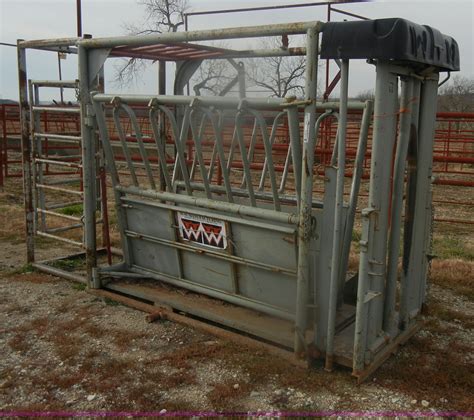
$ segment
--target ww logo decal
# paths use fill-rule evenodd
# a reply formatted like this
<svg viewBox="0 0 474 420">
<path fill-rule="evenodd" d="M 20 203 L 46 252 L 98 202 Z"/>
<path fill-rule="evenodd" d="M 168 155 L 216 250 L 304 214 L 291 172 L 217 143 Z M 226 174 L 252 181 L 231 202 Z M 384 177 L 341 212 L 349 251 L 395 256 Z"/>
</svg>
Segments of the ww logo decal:
<svg viewBox="0 0 474 420">
<path fill-rule="evenodd" d="M 227 247 L 225 222 L 207 217 L 178 212 L 177 214 L 179 230 L 180 235 L 183 240 L 192 242 L 213 248 L 226 249 Z"/>
</svg>

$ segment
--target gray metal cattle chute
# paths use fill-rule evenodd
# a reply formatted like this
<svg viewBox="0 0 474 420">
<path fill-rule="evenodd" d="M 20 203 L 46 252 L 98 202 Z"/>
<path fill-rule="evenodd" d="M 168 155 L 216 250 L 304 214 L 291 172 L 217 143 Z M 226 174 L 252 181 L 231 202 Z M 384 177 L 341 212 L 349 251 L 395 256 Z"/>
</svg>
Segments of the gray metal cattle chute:
<svg viewBox="0 0 474 420">
<path fill-rule="evenodd" d="M 133 290 L 114 286 L 115 279 L 154 279 L 274 317 L 273 331 L 255 330 L 250 332 L 314 358 L 324 357 L 329 371 L 335 362 L 353 368 L 353 374 L 361 378 L 368 374 L 416 330 L 426 293 L 427 270 L 430 256 L 431 184 L 432 151 L 439 71 L 459 69 L 456 41 L 434 30 L 396 18 L 370 22 L 315 23 L 203 31 L 142 37 L 123 37 L 79 41 L 79 61 L 90 65 L 94 53 L 128 45 L 138 46 L 159 43 L 306 33 L 306 78 L 305 97 L 299 100 L 213 97 L 112 95 L 92 92 L 82 96 L 83 115 L 87 115 L 86 131 L 97 125 L 115 195 L 118 224 L 122 240 L 123 262 L 111 267 L 94 267 L 90 285 L 134 294 Z M 363 209 L 359 273 L 347 281 L 347 268 L 373 103 L 355 104 L 348 101 L 350 59 L 369 58 L 376 69 L 369 198 L 367 208 Z M 323 30 L 321 58 L 341 59 L 341 90 L 338 104 L 316 102 L 318 34 Z M 327 118 L 337 118 L 338 132 L 330 165 L 325 168 L 324 195 L 320 201 L 314 196 L 315 148 L 321 124 Z M 345 186 L 347 117 L 351 108 L 364 109 L 348 204 L 344 200 Z M 284 120 L 289 129 L 289 149 L 282 174 L 276 174 L 273 149 L 276 129 Z M 132 104 L 146 106 L 153 135 L 142 134 Z M 86 218 L 93 218 L 93 194 L 87 194 L 88 185 L 93 191 L 94 172 L 84 174 Z M 112 141 L 106 123 L 106 115 L 113 115 L 120 141 Z M 255 165 L 253 149 L 258 136 L 264 155 L 263 166 Z M 132 133 L 125 133 L 121 127 L 120 114 L 131 121 Z M 230 119 L 233 127 L 230 146 L 226 143 L 224 128 Z M 85 167 L 93 171 L 93 148 L 85 154 Z M 402 273 L 397 276 L 403 222 Z M 222 324 L 239 329 L 237 319 L 220 319 Z M 292 339 L 279 331 L 290 322 Z M 239 155 L 242 167 L 237 172 L 231 162 Z M 87 64 L 83 64 L 83 81 L 94 78 L 87 75 Z M 164 126 L 170 127 L 171 144 L 166 139 Z M 189 143 L 195 152 L 192 159 L 186 154 Z M 301 112 L 305 113 L 302 131 L 298 120 Z M 254 129 L 246 130 L 243 122 L 250 120 Z M 91 131 L 82 138 L 93 144 Z M 222 185 L 213 174 L 221 173 Z M 193 314 L 193 304 L 185 309 Z M 404 192 L 407 198 L 402 212 Z M 401 99 L 397 91 L 401 82 Z"/>
</svg>

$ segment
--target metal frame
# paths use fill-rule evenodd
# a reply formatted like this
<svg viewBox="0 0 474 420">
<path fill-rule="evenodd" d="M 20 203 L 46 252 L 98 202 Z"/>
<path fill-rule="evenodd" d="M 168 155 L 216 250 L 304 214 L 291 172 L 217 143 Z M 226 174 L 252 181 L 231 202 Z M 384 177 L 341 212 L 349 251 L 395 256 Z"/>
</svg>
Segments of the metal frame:
<svg viewBox="0 0 474 420">
<path fill-rule="evenodd" d="M 31 242 L 34 217 L 26 83 L 25 48 L 66 49 L 78 52 L 83 174 L 85 246 L 87 281 L 90 288 L 105 288 L 156 302 L 166 301 L 170 306 L 271 341 L 291 349 L 297 356 L 324 357 L 326 369 L 333 370 L 333 362 L 352 367 L 354 375 L 361 380 L 417 329 L 424 300 L 430 250 L 431 176 L 438 70 L 432 67 L 418 72 L 410 66 L 375 60 L 377 74 L 368 208 L 362 211 L 363 230 L 358 277 L 345 278 L 373 103 L 352 103 L 348 101 L 349 59 L 341 62 L 341 90 L 339 103 L 317 103 L 316 93 L 319 34 L 325 25 L 319 21 L 153 35 L 89 39 L 19 41 L 20 94 L 29 262 L 34 258 Z M 179 95 L 203 58 L 216 59 L 305 54 L 307 61 L 305 98 L 294 100 L 263 98 L 194 97 Z M 133 57 L 140 51 L 160 53 L 160 58 L 173 60 L 182 47 L 190 60 L 179 65 L 174 95 L 118 95 L 98 92 L 96 87 L 106 58 L 119 55 Z M 122 238 L 123 262 L 109 267 L 97 266 L 96 212 L 99 194 L 97 180 L 100 150 L 104 153 L 115 196 L 118 224 Z M 214 50 L 194 43 L 211 40 L 306 34 L 306 46 L 289 50 L 254 51 Z M 321 123 L 328 118 L 337 118 L 338 129 L 330 164 L 325 167 L 325 193 L 320 202 L 314 198 L 315 150 Z M 217 249 L 193 242 L 179 230 L 179 215 L 189 214 L 201 223 L 219 223 L 229 246 Z M 364 110 L 349 201 L 344 203 L 347 121 L 349 109 Z M 221 316 L 200 308 L 198 299 L 185 303 L 153 289 L 162 282 L 236 305 Z M 278 181 L 273 160 L 275 128 L 285 118 L 288 124 L 290 141 L 282 175 Z M 407 155 L 416 171 L 409 171 L 404 236 L 403 265 L 398 306 L 396 296 L 405 166 Z M 132 107 L 135 103 L 147 107 L 153 135 L 146 143 Z M 120 141 L 112 144 L 106 122 L 106 112 L 112 112 Z M 263 159 L 256 177 L 254 152 L 257 132 L 262 141 Z M 261 313 L 249 319 L 248 326 L 236 321 L 235 312 L 240 308 Z M 121 148 L 128 177 L 119 173 L 115 148 Z M 234 134 L 227 144 L 223 134 L 226 118 L 233 120 Z M 241 154 L 242 172 L 236 176 L 232 166 L 233 153 Z M 124 133 L 120 120 L 120 112 L 131 120 L 132 133 Z M 191 138 L 195 153 L 192 161 L 186 157 L 185 144 Z M 295 183 L 294 192 L 284 191 L 290 169 Z M 203 135 L 211 136 L 212 149 L 203 152 Z M 129 153 L 129 136 L 140 152 L 136 158 Z M 164 126 L 171 128 L 172 151 L 166 141 Z M 243 118 L 251 119 L 254 129 L 245 133 Z M 394 183 L 391 178 L 391 161 L 396 144 Z M 402 82 L 402 105 L 398 104 L 398 81 Z M 164 45 L 178 46 L 166 58 Z M 416 155 L 410 155 L 410 143 L 419 145 Z M 152 286 L 135 285 L 139 278 L 146 279 Z M 254 320 L 265 315 L 266 328 Z M 298 114 L 304 115 L 302 136 Z M 273 244 L 269 254 L 266 243 Z M 272 327 L 281 332 L 268 333 Z"/>
</svg>

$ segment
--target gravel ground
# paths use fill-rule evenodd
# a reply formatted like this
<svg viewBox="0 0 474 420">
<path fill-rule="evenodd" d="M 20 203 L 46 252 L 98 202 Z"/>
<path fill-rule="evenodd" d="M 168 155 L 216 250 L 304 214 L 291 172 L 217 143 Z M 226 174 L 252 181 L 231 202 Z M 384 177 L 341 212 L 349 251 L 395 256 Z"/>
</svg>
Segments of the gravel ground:
<svg viewBox="0 0 474 420">
<path fill-rule="evenodd" d="M 292 411 L 417 411 L 427 414 L 440 411 L 474 411 L 472 400 L 472 385 L 474 381 L 474 303 L 472 297 L 452 286 L 432 285 L 429 292 L 429 304 L 424 327 L 365 383 L 358 386 L 348 370 L 340 369 L 328 374 L 321 369 L 304 370 L 265 352 L 243 347 L 169 321 L 147 323 L 143 313 L 90 294 L 79 285 L 51 276 L 22 269 L 25 252 L 21 236 L 22 221 L 17 198 L 0 193 L 0 225 L 5 227 L 0 233 L 0 401 L 0 414 L 15 410 L 41 411 L 50 410 L 85 411 L 149 411 L 167 413 L 194 410 L 221 410 L 245 412 Z M 452 260 L 454 267 L 463 263 L 464 270 L 462 276 L 450 273 L 459 282 L 474 278 L 474 262 Z M 59 249 L 44 243 L 39 252 L 39 258 L 57 255 Z M 12 207 L 20 216 L 19 220 L 6 219 L 8 206 Z"/>
<path fill-rule="evenodd" d="M 440 378 L 439 390 L 435 383 L 425 385 L 425 389 L 419 389 L 416 367 L 404 361 L 425 358 L 428 351 L 427 368 L 435 373 L 440 363 L 455 363 L 441 370 L 458 369 L 463 365 L 472 372 L 474 359 L 472 322 L 474 313 L 474 304 L 465 298 L 436 286 L 431 287 L 431 299 L 440 305 L 456 309 L 463 317 L 442 322 L 435 316 L 428 316 L 428 323 L 396 356 L 391 358 L 367 383 L 357 386 L 348 371 L 342 369 L 330 374 L 321 370 L 307 371 L 293 367 L 286 362 L 259 351 L 249 350 L 169 321 L 147 323 L 143 313 L 88 294 L 77 285 L 55 277 L 33 272 L 5 275 L 0 280 L 0 346 L 3 356 L 0 360 L 0 410 L 150 410 L 171 412 L 177 410 L 226 410 L 253 411 L 296 410 L 313 411 L 336 410 L 469 410 L 468 396 L 458 392 L 464 387 Z M 446 350 L 453 342 L 460 348 L 459 360 L 445 360 L 433 350 Z M 393 372 L 415 369 L 413 382 L 400 381 Z M 456 393 L 442 391 L 452 386 Z M 432 343 L 433 349 L 426 349 L 427 342 Z"/>
</svg>

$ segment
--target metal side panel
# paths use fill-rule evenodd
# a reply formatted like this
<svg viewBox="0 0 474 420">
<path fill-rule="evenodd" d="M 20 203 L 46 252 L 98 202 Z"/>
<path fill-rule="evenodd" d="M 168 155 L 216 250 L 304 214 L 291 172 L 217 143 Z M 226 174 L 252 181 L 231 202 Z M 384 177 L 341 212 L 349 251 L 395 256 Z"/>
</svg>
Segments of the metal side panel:
<svg viewBox="0 0 474 420">
<path fill-rule="evenodd" d="M 171 241 L 174 241 L 174 232 L 173 223 L 170 215 L 170 211 L 139 204 L 134 204 L 125 208 L 128 230 L 139 235 L 147 235 Z M 131 245 L 131 257 L 133 264 L 146 268 L 160 271 L 167 275 L 176 276 L 180 276 L 180 267 L 178 251 L 171 247 L 165 245 L 154 243 L 144 240 L 139 237 L 132 237 L 130 241 Z"/>
<path fill-rule="evenodd" d="M 246 225 L 232 224 L 232 242 L 235 255 L 248 259 L 256 260 L 275 267 L 274 272 L 251 267 L 241 266 L 237 268 L 238 291 L 244 296 L 283 308 L 288 311 L 294 313 L 295 309 L 296 277 L 279 271 L 277 267 L 284 268 L 292 271 L 296 271 L 296 256 L 295 235 L 278 232 Z"/>
<path fill-rule="evenodd" d="M 205 295 L 208 288 L 245 300 L 260 302 L 264 306 L 269 306 L 292 315 L 296 308 L 296 271 L 297 263 L 296 230 L 295 226 L 256 219 L 244 219 L 188 206 L 184 207 L 161 201 L 137 201 L 125 199 L 123 206 L 127 221 L 127 234 L 130 238 L 132 263 L 134 267 L 173 277 L 186 288 L 201 288 Z M 311 258 L 315 260 L 319 247 L 319 240 L 313 239 L 311 249 Z M 316 209 L 312 212 L 319 226 L 321 219 L 321 209 Z"/>
<path fill-rule="evenodd" d="M 196 254 L 184 251 L 182 255 L 183 278 L 191 281 L 195 283 L 211 287 L 223 291 L 231 293 L 233 292 L 232 274 L 232 263 L 221 261 L 209 256 Z"/>
</svg>

